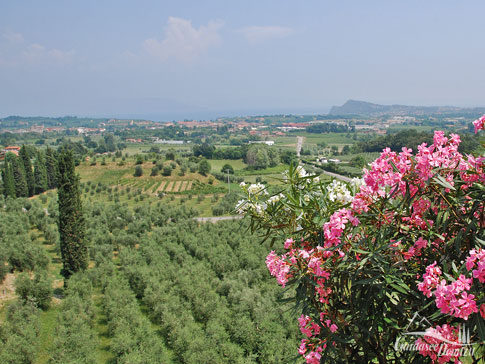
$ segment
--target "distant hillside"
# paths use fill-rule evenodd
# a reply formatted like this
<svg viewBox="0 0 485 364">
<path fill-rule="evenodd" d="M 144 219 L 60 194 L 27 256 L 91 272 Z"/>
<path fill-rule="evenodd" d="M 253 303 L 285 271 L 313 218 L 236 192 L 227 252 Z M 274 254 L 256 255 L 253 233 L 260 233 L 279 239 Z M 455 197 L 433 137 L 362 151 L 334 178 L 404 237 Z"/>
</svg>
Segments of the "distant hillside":
<svg viewBox="0 0 485 364">
<path fill-rule="evenodd" d="M 330 115 L 352 115 L 371 116 L 373 117 L 387 115 L 413 115 L 417 116 L 436 115 L 454 115 L 458 114 L 469 115 L 478 115 L 485 112 L 485 107 L 477 108 L 464 108 L 449 106 L 427 106 L 429 107 L 419 106 L 393 105 L 383 105 L 362 101 L 352 100 L 348 100 L 343 106 L 333 106 L 330 111 Z"/>
</svg>

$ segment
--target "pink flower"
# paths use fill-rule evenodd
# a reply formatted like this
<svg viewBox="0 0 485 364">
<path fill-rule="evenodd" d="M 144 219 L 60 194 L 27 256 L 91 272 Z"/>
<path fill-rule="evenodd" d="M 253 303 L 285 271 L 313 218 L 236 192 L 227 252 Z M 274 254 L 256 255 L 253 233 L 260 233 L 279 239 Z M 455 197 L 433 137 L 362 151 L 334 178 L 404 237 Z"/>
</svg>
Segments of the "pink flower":
<svg viewBox="0 0 485 364">
<path fill-rule="evenodd" d="M 293 239 L 290 238 L 286 240 L 284 244 L 284 248 L 286 249 L 290 249 L 292 246 L 294 242 Z"/>
<path fill-rule="evenodd" d="M 418 290 L 424 293 L 427 298 L 433 296 L 431 290 L 435 289 L 439 283 L 439 278 L 441 275 L 441 271 L 439 267 L 436 267 L 437 261 L 430 265 L 426 268 L 426 272 L 423 276 L 423 282 L 418 284 Z"/>
<path fill-rule="evenodd" d="M 483 116 L 473 122 L 474 128 L 475 133 L 476 133 L 480 130 L 481 130 L 485 129 L 485 115 L 483 115 Z"/>
<path fill-rule="evenodd" d="M 460 275 L 459 279 L 449 285 L 446 285 L 446 281 L 442 280 L 436 288 L 434 294 L 436 298 L 436 305 L 442 313 L 451 315 L 455 317 L 462 318 L 467 321 L 470 314 L 478 311 L 474 295 L 468 294 L 467 291 L 471 288 L 472 278 L 468 279 L 461 275 Z"/>
<path fill-rule="evenodd" d="M 350 220 L 352 224 L 358 224 L 351 211 L 344 208 L 337 211 L 330 216 L 330 221 L 324 224 L 323 229 L 325 238 L 325 242 L 324 247 L 327 248 L 341 244 L 341 240 L 340 239 L 346 226 L 346 225 Z"/>
<path fill-rule="evenodd" d="M 278 283 L 284 287 L 288 281 L 290 268 L 290 264 L 284 260 L 285 256 L 280 257 L 272 250 L 268 255 L 266 259 L 266 264 L 269 271 L 272 276 L 276 277 Z"/>
<path fill-rule="evenodd" d="M 455 363 L 462 363 L 459 361 L 461 344 L 458 339 L 458 329 L 445 324 L 445 325 L 434 328 L 428 328 L 424 337 L 416 340 L 416 347 L 418 348 L 421 355 L 430 357 L 433 363 L 445 363 L 451 361 Z M 443 350 L 444 347 L 447 350 Z"/>
<path fill-rule="evenodd" d="M 305 358 L 307 364 L 319 364 L 320 362 L 321 354 L 316 352 L 310 352 Z"/>
<path fill-rule="evenodd" d="M 337 325 L 333 324 L 330 326 L 330 330 L 333 334 L 334 333 L 336 332 L 338 328 Z"/>
<path fill-rule="evenodd" d="M 303 339 L 302 338 L 300 346 L 298 350 L 298 351 L 300 355 L 304 355 L 307 349 L 306 348 L 306 344 L 307 340 Z"/>
<path fill-rule="evenodd" d="M 308 337 L 312 337 L 313 336 L 311 327 L 307 327 L 308 323 L 311 322 L 311 318 L 309 316 L 301 315 L 299 319 L 298 319 L 301 332 Z"/>
<path fill-rule="evenodd" d="M 475 279 L 478 279 L 480 283 L 485 283 L 485 250 L 481 248 L 475 249 L 470 250 L 469 255 L 466 259 L 466 268 L 468 271 L 472 270 L 472 274 Z M 477 269 L 471 270 L 476 267 Z"/>
<path fill-rule="evenodd" d="M 428 242 L 428 241 L 425 240 L 421 237 L 419 237 L 415 244 L 416 248 L 421 249 L 425 248 L 427 246 Z"/>
</svg>

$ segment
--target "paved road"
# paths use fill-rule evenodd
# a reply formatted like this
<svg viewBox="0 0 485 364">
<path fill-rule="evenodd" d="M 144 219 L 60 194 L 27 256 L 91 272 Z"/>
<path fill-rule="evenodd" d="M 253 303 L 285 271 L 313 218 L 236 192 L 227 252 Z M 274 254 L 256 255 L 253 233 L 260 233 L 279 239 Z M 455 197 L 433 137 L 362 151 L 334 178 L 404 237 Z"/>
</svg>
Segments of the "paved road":
<svg viewBox="0 0 485 364">
<path fill-rule="evenodd" d="M 196 217 L 193 219 L 199 222 L 210 222 L 215 223 L 219 221 L 233 220 L 240 219 L 244 216 L 238 215 L 234 215 L 236 216 L 230 216 L 210 217 Z"/>
<path fill-rule="evenodd" d="M 300 158 L 300 154 L 303 143 L 303 139 L 305 139 L 301 136 L 298 136 L 297 139 L 297 145 L 296 149 L 297 157 Z"/>
<path fill-rule="evenodd" d="M 325 171 L 322 172 L 327 175 L 335 178 L 346 182 L 349 182 L 353 179 L 336 173 Z"/>
</svg>

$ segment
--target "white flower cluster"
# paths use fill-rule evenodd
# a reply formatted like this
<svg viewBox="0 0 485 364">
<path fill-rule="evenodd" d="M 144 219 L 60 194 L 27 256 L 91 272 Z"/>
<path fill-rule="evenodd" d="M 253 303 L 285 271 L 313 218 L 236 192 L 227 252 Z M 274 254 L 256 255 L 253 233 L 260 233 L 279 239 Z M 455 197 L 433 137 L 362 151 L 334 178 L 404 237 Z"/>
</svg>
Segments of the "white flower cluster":
<svg viewBox="0 0 485 364">
<path fill-rule="evenodd" d="M 281 192 L 280 194 L 276 195 L 270 197 L 267 201 L 268 204 L 272 204 L 272 205 L 276 203 L 281 200 L 284 196 Z"/>
<path fill-rule="evenodd" d="M 345 184 L 339 181 L 334 179 L 331 184 L 329 184 L 327 188 L 328 194 L 329 199 L 333 202 L 339 202 L 343 204 L 345 204 L 351 202 L 353 198 L 350 191 Z"/>
<path fill-rule="evenodd" d="M 267 203 L 256 203 L 246 200 L 239 200 L 235 208 L 238 214 L 242 215 L 248 212 L 251 212 L 255 213 L 260 216 L 263 216 L 265 211 L 267 207 Z"/>
<path fill-rule="evenodd" d="M 352 180 L 350 182 L 351 186 L 356 189 L 357 193 L 359 191 L 361 186 L 366 184 L 363 178 L 352 178 Z"/>
<path fill-rule="evenodd" d="M 298 167 L 297 165 L 296 171 L 300 178 L 303 178 L 309 176 L 309 175 L 303 167 L 299 165 Z"/>
<path fill-rule="evenodd" d="M 260 183 L 255 183 L 257 184 L 252 184 L 247 187 L 247 191 L 250 196 L 263 195 L 268 195 L 268 193 L 266 189 L 266 186 Z M 243 187 L 246 185 L 242 186 Z"/>
</svg>

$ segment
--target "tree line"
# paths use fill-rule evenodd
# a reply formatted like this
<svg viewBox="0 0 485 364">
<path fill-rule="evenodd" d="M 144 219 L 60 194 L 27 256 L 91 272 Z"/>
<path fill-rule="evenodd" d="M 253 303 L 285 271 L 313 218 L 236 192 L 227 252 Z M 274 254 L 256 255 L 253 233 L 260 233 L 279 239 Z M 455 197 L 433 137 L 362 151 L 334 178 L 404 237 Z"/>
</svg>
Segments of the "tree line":
<svg viewBox="0 0 485 364">
<path fill-rule="evenodd" d="M 5 197 L 31 197 L 57 187 L 57 177 L 58 169 L 56 157 L 56 153 L 53 149 L 48 147 L 45 151 L 39 150 L 33 147 L 26 147 L 24 144 L 20 149 L 18 156 L 10 152 L 6 154 L 4 164 L 1 172 L 2 176 L 2 192 Z"/>
</svg>

